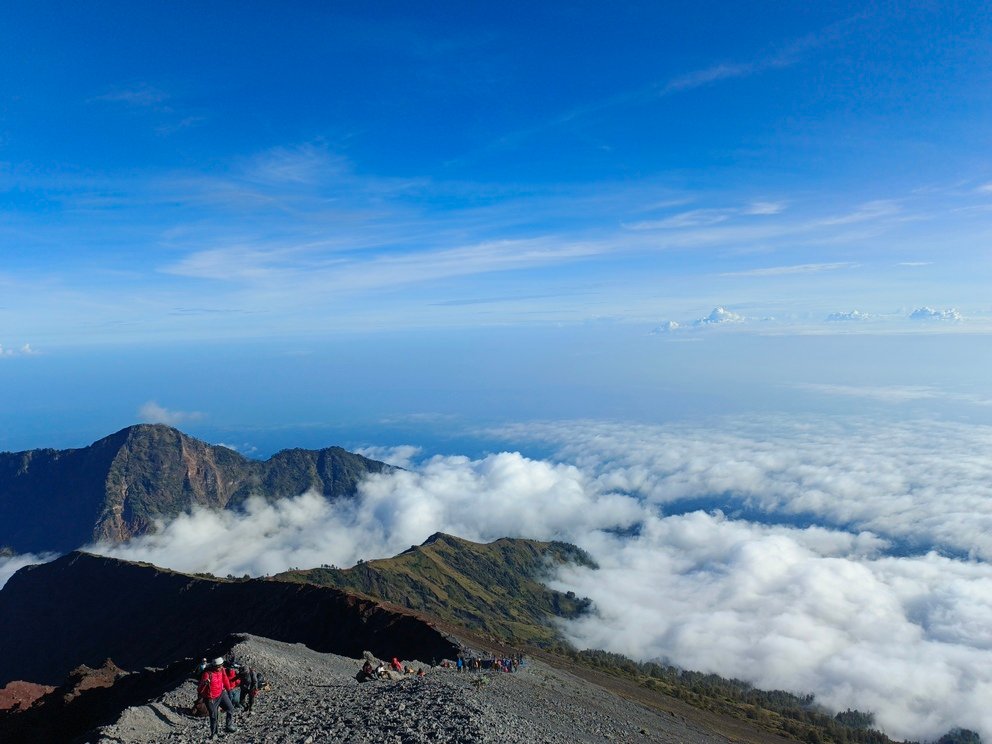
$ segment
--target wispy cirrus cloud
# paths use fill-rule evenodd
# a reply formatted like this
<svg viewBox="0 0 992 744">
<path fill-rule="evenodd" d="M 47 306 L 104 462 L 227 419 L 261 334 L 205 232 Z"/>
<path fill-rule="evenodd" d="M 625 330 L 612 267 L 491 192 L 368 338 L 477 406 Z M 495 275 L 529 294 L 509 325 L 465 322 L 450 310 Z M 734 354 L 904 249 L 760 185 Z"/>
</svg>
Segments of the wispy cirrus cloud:
<svg viewBox="0 0 992 744">
<path fill-rule="evenodd" d="M 779 276 L 795 274 L 810 274 L 856 268 L 859 264 L 848 262 L 839 262 L 837 263 L 827 263 L 805 264 L 789 266 L 782 266 L 759 268 L 733 272 L 723 272 L 721 276 Z"/>
<path fill-rule="evenodd" d="M 114 103 L 119 103 L 140 108 L 158 108 L 163 106 L 171 97 L 166 91 L 146 83 L 140 83 L 136 85 L 113 88 L 102 94 L 91 97 L 90 101 Z"/>
<path fill-rule="evenodd" d="M 819 224 L 829 226 L 848 225 L 874 221 L 894 216 L 902 211 L 901 205 L 893 200 L 873 200 L 862 205 L 853 211 L 843 214 L 823 218 L 819 220 Z"/>
<path fill-rule="evenodd" d="M 345 158 L 316 142 L 277 148 L 233 160 L 210 173 L 176 172 L 149 178 L 62 179 L 54 190 L 35 174 L 25 183 L 57 199 L 77 241 L 91 222 L 113 225 L 110 236 L 66 262 L 49 263 L 34 292 L 23 281 L 11 286 L 11 298 L 21 285 L 26 318 L 46 318 L 57 308 L 87 306 L 64 321 L 71 325 L 86 314 L 106 315 L 105 323 L 152 322 L 158 327 L 173 319 L 196 335 L 233 327 L 250 314 L 255 329 L 277 326 L 304 303 L 333 325 L 343 318 L 346 297 L 348 317 L 400 311 L 396 323 L 465 322 L 458 305 L 417 296 L 428 288 L 461 297 L 515 297 L 518 301 L 484 311 L 493 322 L 532 322 L 542 313 L 553 322 L 588 319 L 591 305 L 575 298 L 597 296 L 596 315 L 658 319 L 673 313 L 643 300 L 670 281 L 678 294 L 692 283 L 715 303 L 760 305 L 752 277 L 806 285 L 803 296 L 826 295 L 806 316 L 823 319 L 829 306 L 865 304 L 860 297 L 832 298 L 840 279 L 809 285 L 814 276 L 843 275 L 857 268 L 867 287 L 898 262 L 897 243 L 909 259 L 927 238 L 904 230 L 905 217 L 919 213 L 908 197 L 856 202 L 846 208 L 841 198 L 772 200 L 765 194 L 676 193 L 665 184 L 597 184 L 596 188 L 550 189 L 523 194 L 470 184 L 435 183 L 428 179 L 387 178 L 357 173 Z M 20 232 L 56 248 L 68 240 L 68 230 L 50 221 L 24 224 Z M 149 238 L 124 268 L 115 258 L 115 244 L 127 245 L 135 229 Z M 207 309 L 219 319 L 213 326 L 193 328 L 191 307 Z M 893 255 L 883 261 L 862 261 L 867 240 Z M 660 218 L 629 222 L 617 218 L 644 214 L 646 203 Z M 30 311 L 44 293 L 55 292 L 62 300 Z M 916 299 L 889 295 L 887 307 L 911 306 Z M 680 323 L 690 323 L 701 308 L 684 305 Z M 388 291 L 394 301 L 392 311 L 378 300 Z M 705 285 L 726 279 L 718 294 Z M 970 322 L 952 330 L 969 332 L 978 326 Z M 658 273 L 632 270 L 639 265 L 656 267 Z M 87 281 L 86 298 L 73 287 Z M 758 318 L 776 314 L 771 309 L 752 313 Z M 822 261 L 825 245 L 833 260 Z"/>
<path fill-rule="evenodd" d="M 800 37 L 746 61 L 723 61 L 685 72 L 634 90 L 622 91 L 611 96 L 576 107 L 538 125 L 506 134 L 498 142 L 500 147 L 512 146 L 539 134 L 615 108 L 649 104 L 667 97 L 732 80 L 745 79 L 779 69 L 787 68 L 799 63 L 816 49 L 827 45 L 846 35 L 851 28 L 863 19 L 861 14 L 831 24 L 817 32 Z"/>
<path fill-rule="evenodd" d="M 785 202 L 767 202 L 759 201 L 749 203 L 741 207 L 699 208 L 680 212 L 668 217 L 652 220 L 645 220 L 623 224 L 624 228 L 635 231 L 658 230 L 677 230 L 704 227 L 724 223 L 736 217 L 755 217 L 776 215 L 784 211 L 786 207 Z"/>
<path fill-rule="evenodd" d="M 863 386 L 832 384 L 808 383 L 797 383 L 793 386 L 800 389 L 823 394 L 850 397 L 865 398 L 892 403 L 900 403 L 917 400 L 928 400 L 951 396 L 947 393 L 937 388 L 926 386 Z"/>
<path fill-rule="evenodd" d="M 307 285 L 316 281 L 326 288 L 347 292 L 420 283 L 456 277 L 547 266 L 602 254 L 610 250 L 613 244 L 594 241 L 570 241 L 549 237 L 514 240 L 500 240 L 434 250 L 380 255 L 360 258 L 335 256 L 329 257 L 300 255 L 287 262 L 288 251 L 266 251 L 239 247 L 204 251 L 191 254 L 178 263 L 162 268 L 165 272 L 186 276 L 231 281 L 269 282 L 292 279 Z"/>
</svg>

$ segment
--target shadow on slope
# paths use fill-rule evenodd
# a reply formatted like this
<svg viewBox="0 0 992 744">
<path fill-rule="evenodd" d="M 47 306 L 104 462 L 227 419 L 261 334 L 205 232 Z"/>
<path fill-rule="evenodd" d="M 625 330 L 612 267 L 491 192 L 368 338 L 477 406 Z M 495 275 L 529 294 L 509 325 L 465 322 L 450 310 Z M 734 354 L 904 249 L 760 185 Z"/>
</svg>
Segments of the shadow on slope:
<svg viewBox="0 0 992 744">
<path fill-rule="evenodd" d="M 398 653 L 407 658 L 451 657 L 457 647 L 434 627 L 423 620 L 333 588 L 259 580 L 229 581 L 187 575 L 150 566 L 75 551 L 52 562 L 20 569 L 0 592 L 0 687 L 13 679 L 58 685 L 78 665 L 98 666 L 109 657 L 125 670 L 165 666 L 180 658 L 195 657 L 233 632 L 244 632 L 290 643 L 302 643 L 315 650 L 359 658 L 365 649 L 387 659 Z"/>
</svg>

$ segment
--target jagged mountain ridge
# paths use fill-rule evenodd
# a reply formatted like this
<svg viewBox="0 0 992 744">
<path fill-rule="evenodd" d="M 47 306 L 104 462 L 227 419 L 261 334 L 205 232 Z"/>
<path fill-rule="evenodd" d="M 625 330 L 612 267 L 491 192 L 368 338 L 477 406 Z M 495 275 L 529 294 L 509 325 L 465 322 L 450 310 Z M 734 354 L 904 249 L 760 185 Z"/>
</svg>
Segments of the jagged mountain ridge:
<svg viewBox="0 0 992 744">
<path fill-rule="evenodd" d="M 349 569 L 327 568 L 291 571 L 276 575 L 274 579 L 336 587 L 402 606 L 510 643 L 530 643 L 545 646 L 561 640 L 554 626 L 554 619 L 575 617 L 589 608 L 589 600 L 551 589 L 542 583 L 558 565 L 570 563 L 595 567 L 595 563 L 584 551 L 571 544 L 505 537 L 485 545 L 442 533 L 436 533 L 419 546 L 413 546 L 396 557 L 363 562 Z"/>
<path fill-rule="evenodd" d="M 153 529 L 154 519 L 174 517 L 196 505 L 218 508 L 235 507 L 256 494 L 270 501 L 298 495 L 312 488 L 329 499 L 351 495 L 364 475 L 391 470 L 391 466 L 335 447 L 316 450 L 286 449 L 264 461 L 249 459 L 227 447 L 205 443 L 161 423 L 130 426 L 81 449 L 37 449 L 14 453 L 0 453 L 0 544 L 21 552 L 70 551 L 97 539 L 120 542 Z"/>
<path fill-rule="evenodd" d="M 196 656 L 234 632 L 246 632 L 290 643 L 303 643 L 315 650 L 359 657 L 365 649 L 387 658 L 400 653 L 409 658 L 452 657 L 457 645 L 423 619 L 334 588 L 257 579 L 233 581 L 189 575 L 144 564 L 74 551 L 51 562 L 19 569 L 0 592 L 0 687 L 13 679 L 58 685 L 71 670 L 83 663 L 94 668 L 110 658 L 124 669 L 133 670 L 148 666 L 163 666 L 187 656 Z"/>
</svg>

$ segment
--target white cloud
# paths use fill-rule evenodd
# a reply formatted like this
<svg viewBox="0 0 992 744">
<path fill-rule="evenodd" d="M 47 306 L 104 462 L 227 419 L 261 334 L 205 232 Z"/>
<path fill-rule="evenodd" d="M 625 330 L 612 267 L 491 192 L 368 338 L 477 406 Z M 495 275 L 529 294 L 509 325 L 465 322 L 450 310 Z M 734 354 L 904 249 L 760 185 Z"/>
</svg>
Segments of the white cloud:
<svg viewBox="0 0 992 744">
<path fill-rule="evenodd" d="M 829 322 L 863 321 L 870 319 L 872 316 L 856 309 L 848 312 L 837 312 L 831 313 L 825 318 Z"/>
<path fill-rule="evenodd" d="M 600 532 L 583 543 L 601 562 L 597 572 L 574 568 L 562 572 L 559 586 L 593 598 L 598 614 L 564 625 L 580 647 L 605 648 L 636 657 L 674 659 L 680 666 L 751 680 L 764 689 L 814 690 L 818 701 L 835 710 L 851 707 L 875 712 L 879 724 L 892 736 L 935 738 L 956 725 L 990 733 L 992 717 L 985 702 L 992 688 L 992 566 L 956 561 L 932 553 L 918 558 L 878 557 L 872 536 L 765 527 L 697 512 L 683 516 L 649 520 L 636 538 L 623 539 Z"/>
<path fill-rule="evenodd" d="M 52 560 L 58 556 L 51 554 L 32 554 L 28 553 L 11 556 L 4 556 L 0 555 L 0 589 L 4 586 L 11 576 L 23 567 L 47 562 Z"/>
<path fill-rule="evenodd" d="M 165 91 L 147 84 L 141 84 L 136 86 L 125 88 L 117 88 L 101 95 L 93 97 L 90 101 L 98 101 L 114 103 L 120 103 L 139 108 L 157 108 L 166 102 L 171 97 Z"/>
<path fill-rule="evenodd" d="M 806 264 L 760 268 L 735 272 L 724 272 L 720 276 L 775 276 L 797 274 L 808 274 L 852 268 L 857 268 L 857 264 L 849 262 L 840 262 L 836 263 L 822 263 Z"/>
<path fill-rule="evenodd" d="M 251 456 L 257 452 L 257 447 L 248 443 L 242 445 L 238 445 L 222 442 L 216 442 L 215 444 L 247 456 Z"/>
<path fill-rule="evenodd" d="M 992 427 L 927 421 L 885 425 L 856 420 L 727 419 L 711 427 L 658 426 L 591 422 L 568 424 L 535 424 L 505 428 L 505 436 L 518 441 L 531 439 L 558 445 L 558 457 L 595 476 L 601 490 L 633 493 L 664 508 L 677 508 L 681 501 L 707 499 L 731 511 L 744 508 L 776 522 L 812 517 L 818 524 L 871 532 L 915 547 L 933 547 L 992 561 L 992 461 L 977 455 L 992 448 Z M 929 396 L 931 391 L 913 389 L 912 395 Z"/>
<path fill-rule="evenodd" d="M 924 306 L 916 309 L 910 313 L 909 318 L 913 320 L 928 320 L 951 321 L 958 321 L 962 320 L 962 316 L 960 312 L 954 308 L 944 309 L 936 309 Z"/>
<path fill-rule="evenodd" d="M 0 357 L 27 356 L 38 354 L 38 352 L 31 347 L 30 344 L 25 343 L 20 347 L 15 349 L 9 348 L 5 348 L 0 344 Z"/>
<path fill-rule="evenodd" d="M 641 221 L 623 225 L 626 229 L 635 231 L 654 230 L 678 230 L 715 225 L 739 216 L 764 216 L 777 214 L 785 209 L 784 203 L 756 201 L 741 208 L 702 208 L 685 211 L 662 219 Z"/>
<path fill-rule="evenodd" d="M 663 334 L 676 332 L 681 326 L 677 321 L 669 320 L 663 322 L 661 325 L 652 330 L 652 334 Z"/>
<path fill-rule="evenodd" d="M 818 223 L 822 225 L 847 225 L 873 221 L 894 216 L 902 210 L 897 202 L 890 200 L 876 200 L 863 204 L 852 212 L 822 219 Z"/>
<path fill-rule="evenodd" d="M 161 423 L 173 426 L 177 426 L 184 423 L 201 419 L 204 415 L 200 412 L 194 411 L 185 411 L 171 410 L 163 407 L 154 401 L 150 400 L 141 406 L 138 412 L 141 421 L 148 423 Z"/>
<path fill-rule="evenodd" d="M 734 210 L 724 209 L 697 209 L 680 213 L 664 219 L 644 221 L 624 225 L 628 230 L 678 229 L 712 225 L 720 223 L 729 219 L 735 214 Z"/>
<path fill-rule="evenodd" d="M 755 201 L 743 210 L 743 214 L 754 215 L 773 215 L 782 212 L 785 208 L 785 203 L 780 202 Z"/>
<path fill-rule="evenodd" d="M 866 386 L 808 383 L 795 383 L 793 387 L 818 393 L 841 396 L 867 398 L 890 403 L 902 403 L 918 400 L 943 400 L 958 401 L 980 406 L 992 406 L 992 398 L 983 397 L 978 395 L 957 393 L 930 386 Z"/>
<path fill-rule="evenodd" d="M 709 315 L 694 322 L 695 326 L 715 325 L 731 323 L 741 323 L 745 321 L 745 317 L 721 307 L 717 307 L 712 310 Z"/>
<path fill-rule="evenodd" d="M 913 400 L 932 399 L 947 396 L 941 391 L 933 387 L 923 386 L 859 386 L 832 384 L 796 383 L 794 387 L 824 394 L 866 398 L 890 402 L 899 403 Z"/>
<path fill-rule="evenodd" d="M 407 469 L 412 468 L 416 460 L 422 455 L 423 451 L 421 447 L 410 445 L 400 445 L 391 447 L 373 446 L 355 449 L 355 452 L 369 458 Z"/>
</svg>

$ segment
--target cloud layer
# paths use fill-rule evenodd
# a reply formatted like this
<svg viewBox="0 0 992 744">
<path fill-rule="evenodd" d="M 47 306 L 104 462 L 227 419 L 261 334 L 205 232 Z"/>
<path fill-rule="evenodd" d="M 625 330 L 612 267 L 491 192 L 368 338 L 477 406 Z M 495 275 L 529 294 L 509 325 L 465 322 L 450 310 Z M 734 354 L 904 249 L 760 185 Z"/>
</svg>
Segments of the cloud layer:
<svg viewBox="0 0 992 744">
<path fill-rule="evenodd" d="M 396 553 L 440 530 L 483 542 L 506 535 L 571 541 L 591 551 L 601 570 L 564 569 L 554 585 L 594 599 L 596 614 L 562 627 L 576 643 L 750 680 L 761 686 L 813 693 L 828 707 L 870 709 L 890 736 L 926 739 L 961 725 L 992 737 L 992 716 L 984 703 L 992 692 L 992 463 L 982 456 L 992 442 L 992 427 L 926 422 L 882 426 L 861 420 L 719 420 L 708 426 L 655 426 L 585 422 L 532 424 L 505 428 L 498 435 L 521 444 L 537 440 L 558 450 L 550 461 L 506 451 L 476 459 L 452 456 L 419 460 L 415 447 L 368 451 L 413 468 L 364 480 L 355 499 L 331 504 L 312 492 L 273 504 L 254 499 L 241 513 L 196 511 L 122 547 L 94 546 L 100 552 L 186 570 L 230 574 L 268 574 L 294 566 L 341 565 Z"/>
</svg>

